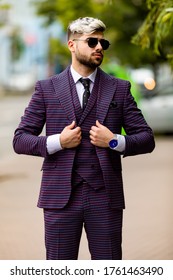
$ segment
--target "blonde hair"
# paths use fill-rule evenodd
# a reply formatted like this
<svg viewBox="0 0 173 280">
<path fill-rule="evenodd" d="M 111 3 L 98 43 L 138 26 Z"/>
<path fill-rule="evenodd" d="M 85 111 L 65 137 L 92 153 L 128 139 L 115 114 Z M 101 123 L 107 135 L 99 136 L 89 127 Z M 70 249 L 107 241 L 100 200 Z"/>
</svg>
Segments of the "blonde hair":
<svg viewBox="0 0 173 280">
<path fill-rule="evenodd" d="M 98 31 L 103 32 L 106 30 L 106 27 L 104 23 L 100 20 L 95 18 L 89 17 L 82 17 L 84 18 L 79 18 L 74 21 L 72 21 L 69 25 L 67 29 L 67 32 L 68 40 L 75 34 L 91 34 Z"/>
</svg>

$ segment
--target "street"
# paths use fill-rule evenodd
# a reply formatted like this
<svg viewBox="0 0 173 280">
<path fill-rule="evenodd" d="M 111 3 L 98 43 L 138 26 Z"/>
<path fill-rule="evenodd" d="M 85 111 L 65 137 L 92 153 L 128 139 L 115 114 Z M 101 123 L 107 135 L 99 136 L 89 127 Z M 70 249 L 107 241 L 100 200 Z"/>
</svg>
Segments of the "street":
<svg viewBox="0 0 173 280">
<path fill-rule="evenodd" d="M 173 259 L 173 172 L 173 136 L 156 136 L 156 147 L 153 153 L 149 154 L 126 158 L 122 159 L 123 167 L 124 188 L 126 201 L 126 208 L 124 212 L 123 241 L 123 259 L 128 260 L 168 260 Z M 44 230 L 42 209 L 37 208 L 37 201 L 41 177 L 41 167 L 43 159 L 29 156 L 14 154 L 12 147 L 12 140 L 14 131 L 18 124 L 30 97 L 30 96 L 0 97 L 0 113 L 1 111 L 0 126 L 1 130 L 0 135 L 0 226 L 0 259 L 3 260 L 38 260 L 45 259 L 44 236 Z M 79 259 L 90 259 L 85 234 L 83 232 L 80 248 Z"/>
</svg>

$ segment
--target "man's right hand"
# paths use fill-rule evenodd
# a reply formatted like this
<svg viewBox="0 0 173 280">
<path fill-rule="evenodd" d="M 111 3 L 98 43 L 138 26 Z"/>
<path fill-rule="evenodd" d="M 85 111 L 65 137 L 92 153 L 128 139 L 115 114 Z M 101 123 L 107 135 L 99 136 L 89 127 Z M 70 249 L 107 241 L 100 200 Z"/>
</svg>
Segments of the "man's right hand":
<svg viewBox="0 0 173 280">
<path fill-rule="evenodd" d="M 73 148 L 78 146 L 81 142 L 82 137 L 81 128 L 79 127 L 75 127 L 75 121 L 72 122 L 72 123 L 64 128 L 60 135 L 60 143 L 62 148 Z"/>
</svg>

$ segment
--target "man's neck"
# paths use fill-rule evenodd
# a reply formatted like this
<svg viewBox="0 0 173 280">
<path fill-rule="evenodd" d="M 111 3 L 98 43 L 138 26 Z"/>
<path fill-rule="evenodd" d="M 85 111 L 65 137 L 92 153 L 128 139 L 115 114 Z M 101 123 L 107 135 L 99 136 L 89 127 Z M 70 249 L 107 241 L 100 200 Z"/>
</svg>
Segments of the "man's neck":
<svg viewBox="0 0 173 280">
<path fill-rule="evenodd" d="M 97 71 L 98 69 L 96 68 L 91 74 L 87 75 L 82 75 L 74 69 L 72 65 L 71 66 L 71 71 L 74 81 L 77 82 L 81 76 L 84 78 L 88 78 L 94 83 L 96 77 Z"/>
<path fill-rule="evenodd" d="M 93 73 L 96 69 L 97 68 L 90 68 L 84 65 L 80 66 L 77 67 L 77 66 L 72 63 L 72 66 L 75 71 L 83 77 L 87 77 Z"/>
</svg>

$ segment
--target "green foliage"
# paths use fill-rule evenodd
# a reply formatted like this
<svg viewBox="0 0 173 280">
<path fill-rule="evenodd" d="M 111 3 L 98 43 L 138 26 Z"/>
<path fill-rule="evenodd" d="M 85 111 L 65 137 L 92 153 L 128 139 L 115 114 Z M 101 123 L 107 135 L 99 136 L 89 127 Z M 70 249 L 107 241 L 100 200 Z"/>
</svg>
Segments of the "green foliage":
<svg viewBox="0 0 173 280">
<path fill-rule="evenodd" d="M 112 0 L 110 5 L 107 5 L 104 10 L 104 12 L 101 17 L 108 27 L 108 35 L 110 39 L 111 43 L 111 47 L 109 53 L 112 57 L 117 57 L 120 63 L 124 65 L 130 65 L 134 67 L 139 67 L 142 65 L 153 64 L 157 63 L 158 60 L 155 54 L 154 56 L 150 49 L 142 49 L 135 45 L 131 43 L 131 39 L 135 34 L 145 18 L 147 11 L 147 7 L 145 1 L 139 0 L 128 0 L 124 1 L 118 0 Z"/>
<path fill-rule="evenodd" d="M 139 67 L 142 65 L 150 64 L 154 65 L 163 58 L 158 58 L 158 53 L 153 54 L 153 51 L 151 47 L 151 41 L 154 35 L 152 33 L 151 27 L 156 16 L 153 10 L 152 17 L 154 18 L 148 18 L 146 25 L 139 30 L 138 39 L 135 35 L 137 31 L 144 21 L 148 13 L 148 8 L 154 5 L 154 0 L 147 1 L 141 0 L 86 0 L 88 1 L 78 0 L 73 1 L 65 0 L 33 0 L 35 3 L 38 15 L 45 18 L 45 26 L 51 25 L 52 23 L 56 22 L 60 23 L 64 31 L 65 32 L 69 22 L 77 18 L 87 16 L 99 17 L 106 25 L 108 27 L 105 35 L 111 44 L 108 54 L 110 61 L 116 58 L 122 65 L 130 65 L 134 67 Z M 66 44 L 61 40 L 52 40 L 51 38 L 49 57 L 53 62 L 53 56 L 60 56 L 61 58 L 66 64 L 69 58 Z M 138 47 L 141 40 L 143 48 Z M 105 51 L 105 59 L 107 62 L 108 58 Z M 157 43 L 154 49 L 158 48 Z M 132 44 L 131 39 L 133 39 L 134 44 Z M 169 21 L 169 18 L 164 20 Z"/>
<path fill-rule="evenodd" d="M 79 17 L 79 16 L 82 17 L 92 13 L 92 9 L 91 7 L 92 1 L 90 0 L 85 1 L 79 0 L 74 1 L 64 0 L 42 0 L 40 1 L 36 1 L 34 2 L 36 6 L 37 10 L 37 14 L 45 17 L 45 25 L 49 25 L 56 21 L 61 23 L 65 31 L 67 27 L 69 22 L 70 21 L 71 21 Z"/>
<path fill-rule="evenodd" d="M 6 3 L 2 3 L 4 4 L 0 4 L 0 10 L 6 10 L 10 8 L 10 5 Z M 1 0 L 0 1 L 1 3 Z"/>
<path fill-rule="evenodd" d="M 24 51 L 25 47 L 25 45 L 20 35 L 20 32 L 18 28 L 15 28 L 11 34 L 10 36 L 11 48 L 11 55 L 12 61 L 16 61 L 16 60 L 20 59 L 20 58 Z"/>
<path fill-rule="evenodd" d="M 147 16 L 143 23 L 140 27 L 136 35 L 132 38 L 132 42 L 137 45 L 139 45 L 144 49 L 148 48 L 152 49 L 154 53 L 164 59 L 169 61 L 173 67 L 173 39 L 172 35 L 173 25 L 173 0 L 162 1 L 164 0 L 148 0 L 147 3 L 149 11 Z"/>
<path fill-rule="evenodd" d="M 71 58 L 70 53 L 67 47 L 65 47 L 63 43 L 62 43 L 60 39 L 50 38 L 49 45 L 48 59 L 51 65 L 53 65 L 58 59 L 60 66 L 61 64 L 64 68 L 68 65 Z"/>
</svg>

